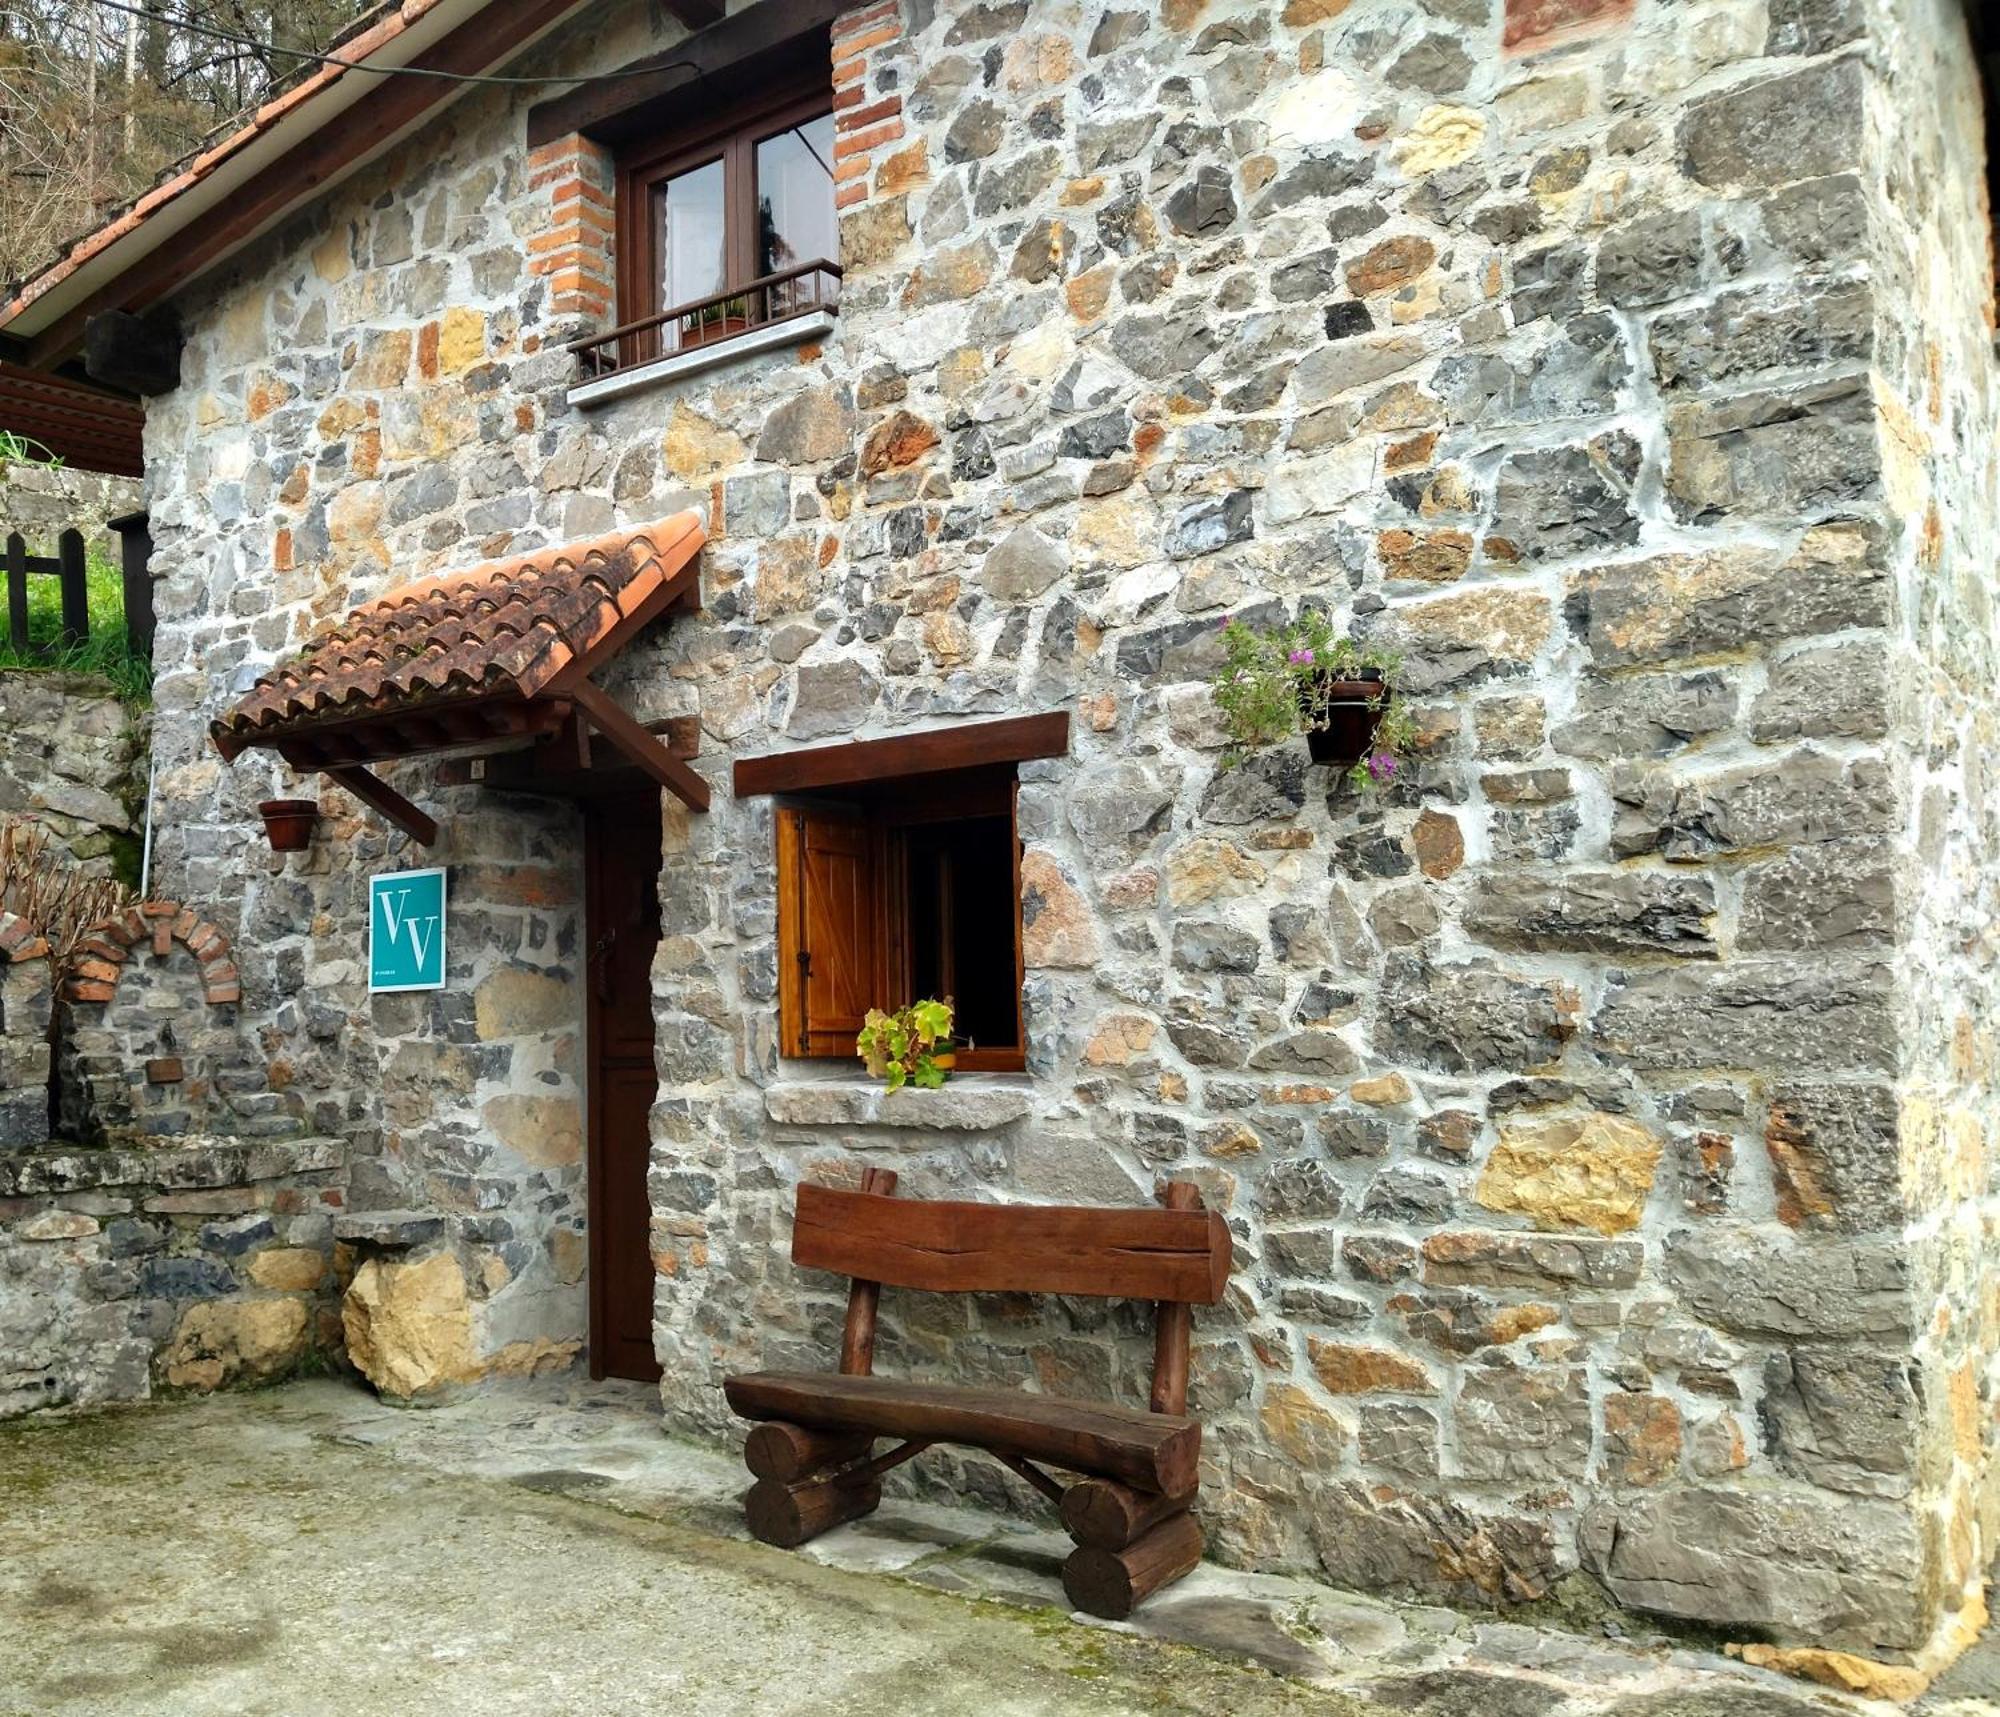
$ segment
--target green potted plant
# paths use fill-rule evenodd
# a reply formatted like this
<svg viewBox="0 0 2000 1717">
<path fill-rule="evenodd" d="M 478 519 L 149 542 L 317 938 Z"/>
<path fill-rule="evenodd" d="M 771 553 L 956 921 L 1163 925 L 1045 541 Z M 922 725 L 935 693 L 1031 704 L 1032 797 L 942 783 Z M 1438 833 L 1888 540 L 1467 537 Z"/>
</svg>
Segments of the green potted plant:
<svg viewBox="0 0 2000 1717">
<path fill-rule="evenodd" d="M 956 1062 L 951 1040 L 953 1004 L 948 1000 L 923 999 L 892 1012 L 870 1008 L 855 1047 L 871 1075 L 884 1080 L 889 1090 L 894 1091 L 908 1084 L 922 1089 L 943 1086 Z"/>
<path fill-rule="evenodd" d="M 747 297 L 737 297 L 704 306 L 693 313 L 683 325 L 682 345 L 692 345 L 707 343 L 747 331 L 751 325 L 749 301 Z"/>
<path fill-rule="evenodd" d="M 1414 721 L 1394 691 L 1393 680 L 1401 660 L 1396 653 L 1337 634 L 1325 614 L 1309 612 L 1283 627 L 1261 630 L 1233 617 L 1222 622 L 1225 663 L 1213 682 L 1213 695 L 1231 743 L 1224 760 L 1226 768 L 1241 762 L 1246 752 L 1281 744 L 1303 731 L 1313 761 L 1344 767 L 1356 788 L 1380 787 L 1393 781 L 1414 738 Z"/>
</svg>

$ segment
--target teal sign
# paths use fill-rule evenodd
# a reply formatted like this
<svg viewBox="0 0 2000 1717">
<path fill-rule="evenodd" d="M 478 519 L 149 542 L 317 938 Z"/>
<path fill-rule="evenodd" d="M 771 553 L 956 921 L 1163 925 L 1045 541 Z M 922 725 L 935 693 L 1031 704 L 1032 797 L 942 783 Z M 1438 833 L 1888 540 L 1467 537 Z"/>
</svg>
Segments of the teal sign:
<svg viewBox="0 0 2000 1717">
<path fill-rule="evenodd" d="M 370 877 L 369 990 L 378 993 L 442 989 L 445 982 L 446 871 L 440 867 L 391 873 Z"/>
</svg>

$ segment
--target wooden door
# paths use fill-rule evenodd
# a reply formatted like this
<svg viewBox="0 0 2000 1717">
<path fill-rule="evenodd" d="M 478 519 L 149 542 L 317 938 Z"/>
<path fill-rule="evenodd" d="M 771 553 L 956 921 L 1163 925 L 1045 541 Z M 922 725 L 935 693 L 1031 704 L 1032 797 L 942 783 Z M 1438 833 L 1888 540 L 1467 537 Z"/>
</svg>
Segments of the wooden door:
<svg viewBox="0 0 2000 1717">
<path fill-rule="evenodd" d="M 653 1291 L 648 1184 L 649 1116 L 656 1092 L 651 967 L 661 931 L 657 884 L 661 861 L 659 789 L 635 786 L 631 793 L 585 807 L 587 881 L 589 1112 L 588 1179 L 592 1376 L 655 1381 L 662 1374 L 653 1349 Z"/>
</svg>

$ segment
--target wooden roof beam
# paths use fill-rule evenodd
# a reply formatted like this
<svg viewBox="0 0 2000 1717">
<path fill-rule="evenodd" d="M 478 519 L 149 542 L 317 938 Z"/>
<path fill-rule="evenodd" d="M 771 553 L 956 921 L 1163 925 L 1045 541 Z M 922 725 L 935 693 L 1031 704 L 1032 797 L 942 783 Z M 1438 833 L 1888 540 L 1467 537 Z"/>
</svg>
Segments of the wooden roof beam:
<svg viewBox="0 0 2000 1717">
<path fill-rule="evenodd" d="M 600 689 L 586 680 L 567 689 L 578 710 L 637 767 L 696 811 L 707 811 L 710 800 L 709 788 L 703 778 L 670 753 L 659 740 Z"/>
<path fill-rule="evenodd" d="M 325 775 L 376 811 L 423 847 L 435 845 L 438 829 L 434 820 L 369 770 L 358 765 L 347 764 L 325 768 Z"/>
</svg>

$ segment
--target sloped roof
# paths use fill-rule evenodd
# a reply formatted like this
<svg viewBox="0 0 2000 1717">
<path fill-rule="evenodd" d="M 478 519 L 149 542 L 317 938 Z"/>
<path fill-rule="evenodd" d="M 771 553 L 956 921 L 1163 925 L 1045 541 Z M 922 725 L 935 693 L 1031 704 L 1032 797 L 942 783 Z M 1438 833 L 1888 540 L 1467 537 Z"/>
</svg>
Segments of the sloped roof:
<svg viewBox="0 0 2000 1717">
<path fill-rule="evenodd" d="M 561 693 L 611 657 L 671 602 L 692 591 L 698 553 L 706 537 L 698 515 L 690 510 L 650 525 L 409 582 L 356 609 L 260 678 L 250 692 L 210 726 L 214 742 L 227 759 L 254 745 L 279 745 L 327 728 L 394 724 L 402 717 L 445 717 L 473 706 L 515 705 Z M 377 754 L 404 754 L 483 737 L 460 724 L 450 724 L 428 745 L 407 736 Z"/>
</svg>

